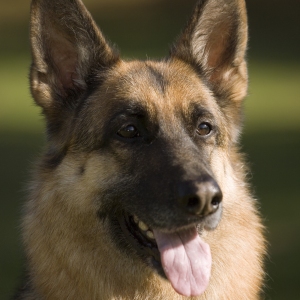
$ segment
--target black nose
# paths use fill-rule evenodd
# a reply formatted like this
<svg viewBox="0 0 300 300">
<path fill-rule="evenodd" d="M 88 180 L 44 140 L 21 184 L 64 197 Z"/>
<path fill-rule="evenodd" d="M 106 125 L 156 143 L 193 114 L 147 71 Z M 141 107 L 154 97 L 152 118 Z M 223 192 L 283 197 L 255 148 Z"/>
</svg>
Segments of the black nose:
<svg viewBox="0 0 300 300">
<path fill-rule="evenodd" d="M 212 177 L 207 175 L 200 178 L 194 181 L 190 181 L 182 182 L 179 186 L 179 199 L 178 199 L 180 207 L 184 212 L 193 215 L 206 216 L 213 213 L 217 211 L 222 200 L 222 193 L 216 181 Z"/>
</svg>

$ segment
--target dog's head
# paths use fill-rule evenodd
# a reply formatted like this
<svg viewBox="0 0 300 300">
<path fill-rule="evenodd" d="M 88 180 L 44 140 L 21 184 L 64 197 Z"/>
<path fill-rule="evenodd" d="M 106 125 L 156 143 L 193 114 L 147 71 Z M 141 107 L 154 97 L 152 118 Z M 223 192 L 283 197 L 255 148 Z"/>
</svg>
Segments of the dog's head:
<svg viewBox="0 0 300 300">
<path fill-rule="evenodd" d="M 125 254 L 132 253 L 167 277 L 178 292 L 187 295 L 195 295 L 203 292 L 207 286 L 211 262 L 209 248 L 199 237 L 202 231 L 215 229 L 220 221 L 223 203 L 229 200 L 233 177 L 229 160 L 236 145 L 240 129 L 242 100 L 246 94 L 247 86 L 246 64 L 244 59 L 247 39 L 247 25 L 244 1 L 235 0 L 200 0 L 190 21 L 171 49 L 168 57 L 160 61 L 122 61 L 115 50 L 109 45 L 80 0 L 34 0 L 32 4 L 31 34 L 33 61 L 31 69 L 31 89 L 36 103 L 42 107 L 47 123 L 48 148 L 42 163 L 43 173 L 59 178 L 58 190 L 72 195 L 75 205 L 95 207 L 94 217 L 100 222 L 107 222 L 117 245 Z M 196 254 L 200 261 L 180 266 L 176 262 L 180 254 L 177 249 L 182 249 L 181 254 L 190 262 Z M 184 276 L 190 277 L 190 283 L 182 283 L 180 276 L 185 272 Z M 169 251 L 173 251 L 175 263 L 171 262 Z M 184 250 L 189 244 L 192 250 Z"/>
</svg>

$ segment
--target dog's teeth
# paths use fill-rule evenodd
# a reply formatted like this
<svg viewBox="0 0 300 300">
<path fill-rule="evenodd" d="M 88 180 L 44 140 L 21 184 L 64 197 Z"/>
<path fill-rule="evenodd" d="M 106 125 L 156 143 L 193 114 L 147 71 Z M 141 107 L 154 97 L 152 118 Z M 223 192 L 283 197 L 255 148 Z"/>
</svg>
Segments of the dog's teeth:
<svg viewBox="0 0 300 300">
<path fill-rule="evenodd" d="M 137 225 L 139 222 L 139 221 L 138 217 L 134 215 L 133 218 L 134 221 Z"/>
<path fill-rule="evenodd" d="M 148 226 L 144 223 L 145 222 L 139 221 L 138 225 L 141 230 L 143 231 L 147 231 L 149 229 Z"/>
<path fill-rule="evenodd" d="M 154 235 L 152 231 L 148 230 L 146 233 L 147 237 L 151 239 L 155 239 Z"/>
</svg>

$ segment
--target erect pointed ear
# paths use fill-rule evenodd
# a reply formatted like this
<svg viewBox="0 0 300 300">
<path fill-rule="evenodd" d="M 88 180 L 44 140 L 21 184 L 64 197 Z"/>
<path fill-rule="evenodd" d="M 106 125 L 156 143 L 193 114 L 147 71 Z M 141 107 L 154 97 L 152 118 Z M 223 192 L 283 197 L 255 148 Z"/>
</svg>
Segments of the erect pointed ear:
<svg viewBox="0 0 300 300">
<path fill-rule="evenodd" d="M 200 0 L 197 4 L 194 12 L 187 26 L 171 50 L 171 56 L 179 58 L 195 66 L 206 78 L 214 90 L 218 94 L 222 94 L 226 93 L 232 100 L 237 101 L 241 100 L 247 94 L 247 72 L 245 59 L 245 55 L 247 44 L 247 20 L 245 4 L 244 0 Z"/>
<path fill-rule="evenodd" d="M 111 67 L 118 59 L 118 57 L 106 41 L 87 10 L 84 6 L 81 0 L 33 0 L 31 6 L 31 38 L 33 62 L 31 69 L 31 83 L 32 93 L 37 104 L 41 106 L 46 116 L 50 121 L 53 114 L 57 120 L 59 114 L 68 109 L 76 107 L 77 103 L 82 95 L 91 89 L 96 78 L 95 73 L 102 69 Z"/>
</svg>

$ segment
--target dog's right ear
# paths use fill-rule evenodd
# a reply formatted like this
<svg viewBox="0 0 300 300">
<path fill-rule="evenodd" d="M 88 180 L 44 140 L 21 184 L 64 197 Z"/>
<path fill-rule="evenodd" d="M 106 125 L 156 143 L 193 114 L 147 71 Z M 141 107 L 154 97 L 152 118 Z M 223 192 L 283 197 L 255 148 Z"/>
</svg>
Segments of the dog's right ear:
<svg viewBox="0 0 300 300">
<path fill-rule="evenodd" d="M 33 0 L 31 6 L 31 40 L 33 61 L 31 69 L 31 87 L 33 96 L 37 104 L 41 106 L 49 122 L 51 122 L 52 116 L 64 118 L 63 112 L 76 107 L 78 101 L 87 90 L 91 88 L 96 79 L 95 73 L 110 67 L 118 61 L 119 57 L 108 44 L 87 10 L 80 0 Z"/>
</svg>

